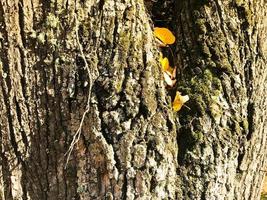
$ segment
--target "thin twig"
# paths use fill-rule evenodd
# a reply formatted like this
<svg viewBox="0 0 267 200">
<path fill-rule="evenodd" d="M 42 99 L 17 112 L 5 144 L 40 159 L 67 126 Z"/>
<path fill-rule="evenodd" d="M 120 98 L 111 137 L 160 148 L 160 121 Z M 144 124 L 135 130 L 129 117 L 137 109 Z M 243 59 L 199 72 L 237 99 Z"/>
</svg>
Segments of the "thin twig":
<svg viewBox="0 0 267 200">
<path fill-rule="evenodd" d="M 68 150 L 65 155 L 67 155 L 67 161 L 66 159 L 65 170 L 66 168 L 70 158 L 70 156 L 76 143 L 79 141 L 81 135 L 82 129 L 83 124 L 85 119 L 86 114 L 90 111 L 90 101 L 91 97 L 92 83 L 93 83 L 90 69 L 87 61 L 83 52 L 83 49 L 81 44 L 79 40 L 78 29 L 78 24 L 77 15 L 75 12 L 74 19 L 75 17 L 76 31 L 75 29 L 76 34 L 76 38 L 79 49 L 79 50 L 84 61 L 85 65 L 88 75 L 89 83 L 89 87 L 87 103 L 86 108 L 82 116 L 82 118 L 80 122 L 78 130 L 76 132 L 73 137 L 72 141 Z"/>
</svg>

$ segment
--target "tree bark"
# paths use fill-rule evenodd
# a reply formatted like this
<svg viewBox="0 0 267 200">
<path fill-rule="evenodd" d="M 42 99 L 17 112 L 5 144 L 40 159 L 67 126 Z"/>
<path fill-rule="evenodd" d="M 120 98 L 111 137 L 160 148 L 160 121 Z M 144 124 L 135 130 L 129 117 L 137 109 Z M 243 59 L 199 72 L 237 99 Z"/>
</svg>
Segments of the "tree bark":
<svg viewBox="0 0 267 200">
<path fill-rule="evenodd" d="M 182 1 L 178 3 L 177 32 L 177 45 L 178 63 L 182 63 L 182 74 L 184 78 L 178 88 L 191 95 L 190 110 L 185 111 L 179 118 L 181 126 L 178 132 L 179 151 L 178 155 L 179 169 L 178 176 L 182 178 L 182 189 L 183 193 L 180 197 L 186 199 L 258 199 L 266 167 L 266 53 L 266 14 L 266 1 L 219 1 Z"/>
<path fill-rule="evenodd" d="M 266 79 L 266 2 L 262 0 L 257 2 L 237 0 L 229 1 L 155 1 L 129 0 L 120 1 L 110 0 L 83 0 L 79 1 L 61 0 L 0 0 L 0 85 L 1 191 L 2 199 L 85 199 L 259 199 L 261 184 L 266 170 L 266 101 L 267 94 Z M 174 64 L 178 67 L 176 87 L 170 90 L 166 89 L 159 63 L 159 49 L 156 44 L 153 34 L 153 26 L 162 26 L 170 28 L 176 36 L 176 43 L 170 47 L 174 52 Z M 190 101 L 177 113 L 173 112 L 171 105 L 176 90 L 189 95 Z M 81 135 L 67 162 L 68 150 L 79 127 L 82 126 Z"/>
</svg>

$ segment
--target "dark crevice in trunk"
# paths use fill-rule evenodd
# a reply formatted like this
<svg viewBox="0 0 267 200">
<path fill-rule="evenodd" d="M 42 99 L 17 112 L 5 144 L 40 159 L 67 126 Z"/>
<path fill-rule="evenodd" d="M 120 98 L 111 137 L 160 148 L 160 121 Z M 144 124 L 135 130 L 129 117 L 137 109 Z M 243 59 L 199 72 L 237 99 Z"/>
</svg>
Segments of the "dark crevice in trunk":
<svg viewBox="0 0 267 200">
<path fill-rule="evenodd" d="M 18 12 L 19 18 L 20 34 L 21 38 L 23 47 L 27 46 L 26 45 L 26 40 L 24 28 L 24 15 L 25 15 L 23 10 L 24 4 L 23 6 L 23 1 L 20 1 L 18 4 Z"/>
<path fill-rule="evenodd" d="M 11 175 L 8 161 L 6 157 L 5 158 L 5 153 L 1 152 L 1 164 L 2 170 L 1 168 L 2 177 L 1 177 L 4 181 L 3 190 L 2 188 L 3 194 L 0 195 L 3 195 L 5 198 L 5 200 L 13 200 L 12 190 L 11 181 Z"/>
<path fill-rule="evenodd" d="M 239 18 L 242 23 L 241 24 L 241 30 L 245 32 L 248 28 L 249 26 L 249 24 L 247 20 L 244 19 L 248 18 L 246 16 L 246 12 L 245 7 L 240 5 L 234 4 L 235 9 L 236 8 L 238 15 Z M 244 5 L 247 4 L 246 2 Z"/>
<path fill-rule="evenodd" d="M 118 44 L 117 45 L 117 40 L 119 40 L 118 36 L 117 38 L 118 30 L 119 23 L 117 15 L 115 15 L 114 24 L 113 35 L 112 39 L 113 37 L 113 42 L 112 49 L 115 56 L 115 51 Z M 111 56 L 111 61 L 113 60 L 114 56 Z"/>
<path fill-rule="evenodd" d="M 61 107 L 58 107 L 59 98 L 61 97 L 60 93 L 58 90 L 58 84 L 56 80 L 57 80 L 58 75 L 56 72 L 55 62 L 56 56 L 55 52 L 53 52 L 53 56 L 52 69 L 53 78 L 52 83 L 54 91 L 55 97 L 53 97 L 54 101 L 53 102 L 52 109 L 53 107 L 52 114 L 55 121 L 54 132 L 53 138 L 52 136 L 51 141 L 51 147 L 53 150 L 52 154 L 53 154 L 51 159 L 53 160 L 54 170 L 54 175 L 56 178 L 56 191 L 54 196 L 58 197 L 60 192 L 59 191 L 59 186 L 58 167 L 58 161 L 60 157 L 59 157 L 57 148 L 55 147 L 59 145 L 60 134 L 62 131 L 60 122 L 61 122 L 59 115 Z"/>
<path fill-rule="evenodd" d="M 100 12 L 101 10 L 102 12 L 105 2 L 105 0 L 99 0 L 98 7 Z"/>
<path fill-rule="evenodd" d="M 187 59 L 191 57 L 191 52 L 189 48 L 189 45 L 186 43 L 187 39 L 186 35 L 188 35 L 185 30 L 186 23 L 182 18 L 182 14 L 180 14 L 179 16 L 178 14 L 178 18 L 179 30 L 182 32 L 180 33 L 182 37 L 180 40 L 182 41 L 182 44 L 178 47 L 180 47 L 186 50 L 184 51 L 180 51 L 180 52 L 184 58 L 185 58 L 188 65 L 189 66 L 193 66 L 191 59 Z M 188 74 L 189 71 L 190 71 L 188 67 L 186 69 L 185 66 L 179 66 L 180 70 L 180 74 L 178 74 L 178 78 L 185 78 L 184 76 Z M 179 48 L 178 51 L 180 50 Z M 188 69 L 188 72 L 185 71 L 187 71 Z"/>
<path fill-rule="evenodd" d="M 50 146 L 50 139 L 51 135 L 49 126 L 50 120 L 50 114 L 49 107 L 51 107 L 48 92 L 48 82 L 49 78 L 46 71 L 45 67 L 49 67 L 48 66 L 44 66 L 42 71 L 42 75 L 44 88 L 44 95 L 43 106 L 42 103 L 42 99 L 41 102 L 41 107 L 43 107 L 45 111 L 45 121 L 44 123 L 45 127 L 43 132 L 45 141 L 44 150 L 45 158 L 46 160 L 45 173 L 46 171 L 45 176 L 46 190 L 44 191 L 45 195 L 45 199 L 48 199 L 48 194 L 50 190 L 49 177 L 49 165 L 51 164 L 49 154 L 51 153 Z M 53 121 L 52 123 L 54 123 Z"/>
<path fill-rule="evenodd" d="M 10 141 L 12 147 L 16 156 L 18 162 L 21 163 L 22 161 L 21 153 L 18 149 L 18 145 L 17 145 L 15 133 L 13 127 L 13 121 L 11 111 L 12 110 L 10 106 L 10 101 L 8 97 L 8 94 L 6 94 L 4 89 L 3 86 L 4 85 L 0 85 L 2 86 L 3 95 L 5 106 L 7 109 L 7 116 L 9 129 Z"/>
<path fill-rule="evenodd" d="M 152 1 L 152 3 L 146 3 L 147 8 L 151 13 L 151 18 L 154 23 L 155 26 L 162 27 L 167 27 L 173 30 L 175 30 L 175 23 L 173 23 L 173 21 L 175 14 L 175 1 L 173 0 L 159 0 L 157 1 Z"/>
<path fill-rule="evenodd" d="M 122 192 L 121 199 L 123 200 L 127 200 L 127 189 L 128 183 L 127 178 L 127 174 L 126 173 L 128 172 L 125 172 L 124 176 L 123 185 L 121 189 L 121 194 Z"/>
<path fill-rule="evenodd" d="M 41 128 L 41 122 L 38 114 L 39 108 L 39 104 L 38 106 L 37 101 L 34 101 L 34 108 L 33 108 L 35 116 L 36 122 L 36 129 L 32 132 L 36 133 L 31 139 L 33 144 L 31 145 L 36 148 L 30 150 L 32 155 L 30 158 L 31 158 L 31 164 L 35 170 L 37 180 L 38 180 L 37 186 L 38 184 L 41 191 L 41 193 L 36 195 L 37 196 L 42 196 L 43 199 L 44 197 L 44 187 L 43 174 L 41 174 L 45 171 L 43 166 L 42 163 L 42 159 L 43 159 L 41 150 L 42 151 L 41 147 L 43 144 L 43 139 L 41 136 L 42 131 Z M 32 83 L 34 84 L 33 91 L 34 99 L 43 99 L 39 96 L 38 91 L 38 86 L 37 82 Z M 36 72 L 34 75 L 35 80 L 36 82 L 37 78 L 38 74 Z M 41 63 L 36 63 L 36 65 L 40 64 Z"/>
<path fill-rule="evenodd" d="M 105 90 L 96 82 L 93 87 L 93 92 L 95 92 L 95 94 L 99 103 L 97 105 L 99 113 L 99 117 L 101 121 L 101 132 L 103 135 L 103 136 L 108 144 L 114 144 L 113 137 L 112 139 L 112 134 L 110 134 L 108 130 L 108 126 L 104 124 L 103 119 L 103 114 L 105 111 L 104 107 L 101 105 L 100 105 L 103 100 L 102 101 L 103 95 L 104 92 L 105 94 Z"/>
<path fill-rule="evenodd" d="M 28 178 L 24 177 L 24 173 L 23 172 L 21 180 L 22 192 L 22 200 L 28 200 L 27 196 L 28 192 L 28 190 L 26 180 Z"/>
<path fill-rule="evenodd" d="M 252 62 L 251 60 L 247 60 L 244 66 L 244 74 L 246 86 L 247 92 L 247 96 L 249 99 L 250 101 L 251 97 L 253 88 L 253 75 L 252 66 Z"/>
<path fill-rule="evenodd" d="M 52 0 L 39 0 L 41 1 L 41 5 L 40 3 L 42 9 L 43 19 L 45 20 L 49 12 L 51 12 L 51 4 Z"/>
<path fill-rule="evenodd" d="M 253 75 L 252 66 L 252 62 L 251 60 L 247 60 L 244 66 L 244 73 L 245 81 L 247 92 L 248 103 L 247 108 L 247 113 L 248 127 L 247 140 L 250 140 L 254 131 L 254 122 L 255 110 L 255 106 L 252 99 L 251 100 L 253 88 Z"/>
<path fill-rule="evenodd" d="M 255 111 L 255 107 L 254 103 L 250 102 L 249 101 L 247 109 L 248 115 L 247 114 L 248 124 L 248 129 L 247 140 L 251 140 L 252 137 L 254 132 L 255 132 L 255 125 L 254 121 Z"/>
</svg>

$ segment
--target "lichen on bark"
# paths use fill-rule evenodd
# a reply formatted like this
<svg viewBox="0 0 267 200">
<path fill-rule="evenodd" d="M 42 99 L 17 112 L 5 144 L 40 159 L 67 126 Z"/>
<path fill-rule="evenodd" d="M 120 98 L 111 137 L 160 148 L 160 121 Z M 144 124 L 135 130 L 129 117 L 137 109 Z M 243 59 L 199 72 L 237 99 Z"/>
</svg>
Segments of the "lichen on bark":
<svg viewBox="0 0 267 200">
<path fill-rule="evenodd" d="M 259 188 L 263 173 L 262 168 L 266 166 L 266 105 L 265 100 L 267 88 L 263 86 L 266 81 L 266 45 L 264 18 L 266 11 L 264 1 L 193 1 L 144 1 L 85 0 L 76 2 L 67 0 L 47 1 L 7 0 L 0 2 L 0 81 L 0 101 L 1 177 L 3 199 L 169 199 L 253 199 L 259 195 Z M 178 68 L 177 85 L 171 90 L 166 90 L 158 61 L 159 51 L 152 32 L 154 26 L 164 26 L 172 30 L 176 37 L 176 43 L 170 47 L 174 53 L 173 64 Z M 86 115 L 81 136 L 65 170 L 65 154 L 79 125 L 86 106 L 89 89 L 89 84 L 85 61 L 77 43 L 82 45 L 83 53 L 92 73 L 93 84 L 90 102 L 90 112 Z M 189 95 L 190 99 L 178 114 L 171 110 L 171 102 L 176 90 Z M 78 26 L 78 41 L 76 36 Z"/>
</svg>

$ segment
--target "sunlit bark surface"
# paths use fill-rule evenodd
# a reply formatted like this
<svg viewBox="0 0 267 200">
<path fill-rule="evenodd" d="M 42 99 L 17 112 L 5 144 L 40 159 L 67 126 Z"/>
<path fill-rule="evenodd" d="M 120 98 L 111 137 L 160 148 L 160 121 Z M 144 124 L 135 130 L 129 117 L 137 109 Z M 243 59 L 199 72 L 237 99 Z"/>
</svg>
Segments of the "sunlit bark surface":
<svg viewBox="0 0 267 200">
<path fill-rule="evenodd" d="M 64 0 L 0 0 L 0 87 L 1 195 L 3 200 L 16 199 L 48 200 L 99 199 L 255 199 L 259 197 L 261 185 L 266 166 L 266 100 L 267 95 L 266 78 L 267 73 L 266 64 L 266 15 L 267 9 L 265 0 L 253 1 L 232 0 L 234 1 L 206 0 L 179 1 L 103 0 L 84 0 L 78 1 Z M 159 62 L 159 52 L 164 49 L 158 47 L 153 34 L 153 26 L 168 27 L 176 35 L 176 43 L 170 47 L 170 59 L 177 68 L 177 85 L 171 89 L 166 88 Z M 90 111 L 86 115 L 79 140 L 72 152 L 69 161 L 65 167 L 67 158 L 66 153 L 79 126 L 83 115 L 88 107 L 87 102 L 90 93 Z M 173 112 L 171 104 L 176 91 L 189 95 L 190 99 L 179 113 Z"/>
</svg>

